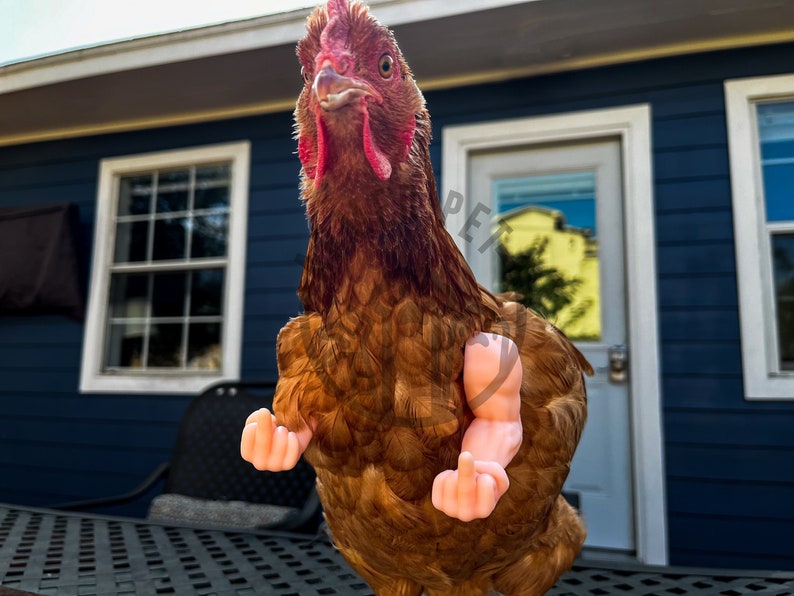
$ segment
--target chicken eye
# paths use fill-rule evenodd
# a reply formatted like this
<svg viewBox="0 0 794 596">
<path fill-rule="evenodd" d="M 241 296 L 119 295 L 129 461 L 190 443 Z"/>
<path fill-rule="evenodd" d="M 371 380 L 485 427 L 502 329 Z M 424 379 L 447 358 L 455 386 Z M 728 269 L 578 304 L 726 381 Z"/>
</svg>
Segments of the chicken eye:
<svg viewBox="0 0 794 596">
<path fill-rule="evenodd" d="M 311 79 L 311 73 L 303 66 L 301 66 L 301 74 L 305 82 L 309 82 Z"/>
<path fill-rule="evenodd" d="M 390 54 L 384 54 L 379 61 L 379 72 L 381 76 L 385 79 L 391 78 L 393 74 L 394 68 L 394 60 Z"/>
</svg>

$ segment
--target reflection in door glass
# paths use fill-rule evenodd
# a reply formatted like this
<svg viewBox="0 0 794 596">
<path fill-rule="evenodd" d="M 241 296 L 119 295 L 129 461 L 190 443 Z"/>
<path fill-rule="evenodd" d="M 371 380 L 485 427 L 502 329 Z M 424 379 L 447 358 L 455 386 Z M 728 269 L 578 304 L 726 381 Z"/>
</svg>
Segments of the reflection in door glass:
<svg viewBox="0 0 794 596">
<path fill-rule="evenodd" d="M 601 310 L 599 298 L 599 265 L 595 197 L 595 171 L 581 171 L 494 180 L 493 195 L 496 199 L 497 214 L 493 223 L 494 232 L 499 234 L 501 244 L 496 252 L 495 270 L 501 292 L 515 291 L 523 296 L 522 302 L 553 322 L 575 341 L 599 341 L 601 336 Z"/>
</svg>

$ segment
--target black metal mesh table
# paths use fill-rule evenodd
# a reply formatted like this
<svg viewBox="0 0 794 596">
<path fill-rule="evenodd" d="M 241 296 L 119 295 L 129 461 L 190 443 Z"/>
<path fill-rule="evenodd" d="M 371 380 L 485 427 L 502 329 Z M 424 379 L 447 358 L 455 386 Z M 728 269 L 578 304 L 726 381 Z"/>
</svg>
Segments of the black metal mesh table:
<svg viewBox="0 0 794 596">
<path fill-rule="evenodd" d="M 743 572 L 727 570 L 643 566 L 639 564 L 618 564 L 598 563 L 596 567 L 579 563 L 575 565 L 572 570 L 562 577 L 548 595 L 560 596 L 575 595 L 609 595 L 614 594 L 658 596 L 692 595 L 727 596 L 737 596 L 746 594 L 784 596 L 794 595 L 794 572 Z"/>
<path fill-rule="evenodd" d="M 273 533 L 252 533 L 167 525 L 132 519 L 69 513 L 0 505 L 0 585 L 41 594 L 64 595 L 156 595 L 160 594 L 233 596 L 251 594 L 295 595 L 328 594 L 371 594 L 369 588 L 346 564 L 339 554 L 324 540 L 313 541 L 304 536 Z"/>
<path fill-rule="evenodd" d="M 75 596 L 80 595 L 156 595 L 160 594 L 233 596 L 252 595 L 372 595 L 371 589 L 348 566 L 327 540 L 285 533 L 233 531 L 161 524 L 134 519 L 68 513 L 0 504 L 0 586 L 40 594 Z M 550 593 L 555 595 L 572 594 L 723 594 L 729 596 L 744 594 L 794 594 L 794 574 L 760 574 L 741 576 L 729 572 L 705 574 L 682 570 L 638 566 L 579 565 L 565 575 Z"/>
</svg>

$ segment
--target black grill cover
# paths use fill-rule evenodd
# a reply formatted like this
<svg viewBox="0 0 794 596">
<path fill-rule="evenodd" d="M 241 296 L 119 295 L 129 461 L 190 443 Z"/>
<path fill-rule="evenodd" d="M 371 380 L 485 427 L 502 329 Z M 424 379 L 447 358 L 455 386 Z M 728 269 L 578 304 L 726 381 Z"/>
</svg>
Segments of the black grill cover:
<svg viewBox="0 0 794 596">
<path fill-rule="evenodd" d="M 32 207 L 0 209 L 0 315 L 19 314 L 61 314 L 82 320 L 84 315 L 84 298 L 79 251 L 79 221 L 77 205 L 72 204 L 50 204 Z"/>
</svg>

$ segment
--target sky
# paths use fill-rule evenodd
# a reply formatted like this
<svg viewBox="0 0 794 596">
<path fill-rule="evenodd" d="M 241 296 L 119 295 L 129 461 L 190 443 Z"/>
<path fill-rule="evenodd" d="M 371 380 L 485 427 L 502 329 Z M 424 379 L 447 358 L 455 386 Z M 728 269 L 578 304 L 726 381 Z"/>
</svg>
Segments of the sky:
<svg viewBox="0 0 794 596">
<path fill-rule="evenodd" d="M 320 0 L 0 0 L 0 65 L 76 48 L 90 46 L 105 42 L 258 16 L 317 5 Z"/>
</svg>

